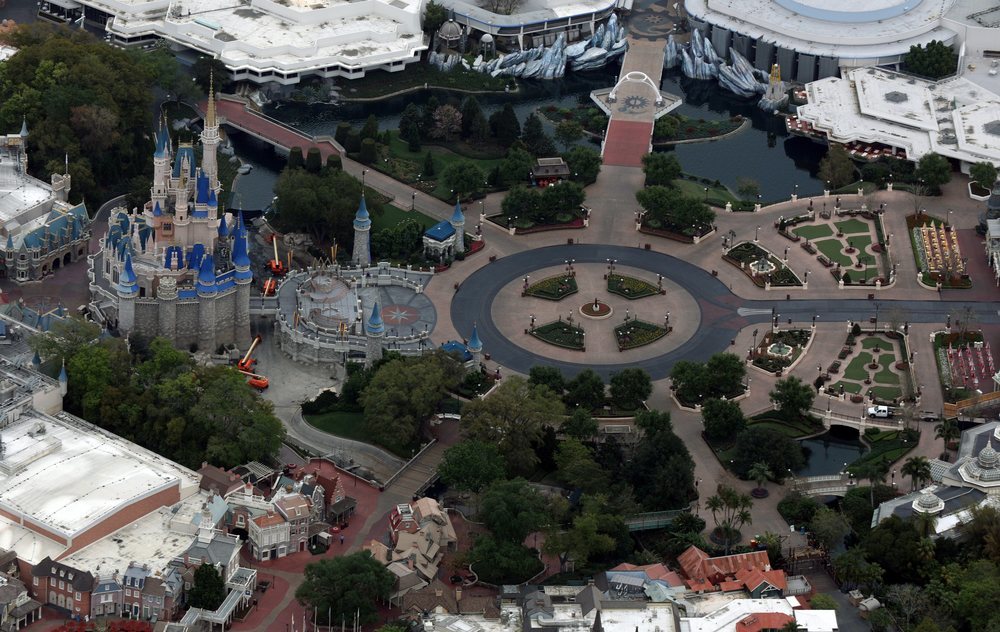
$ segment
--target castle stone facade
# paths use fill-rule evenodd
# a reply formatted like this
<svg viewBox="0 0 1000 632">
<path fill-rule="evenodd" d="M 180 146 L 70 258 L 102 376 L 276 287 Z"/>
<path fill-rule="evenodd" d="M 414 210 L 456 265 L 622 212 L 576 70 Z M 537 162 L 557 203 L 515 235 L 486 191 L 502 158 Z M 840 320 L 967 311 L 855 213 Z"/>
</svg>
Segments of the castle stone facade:
<svg viewBox="0 0 1000 632">
<path fill-rule="evenodd" d="M 110 214 L 108 231 L 97 254 L 91 256 L 90 285 L 97 313 L 124 335 L 165 336 L 177 346 L 213 352 L 218 346 L 249 341 L 249 298 L 253 275 L 249 266 L 247 229 L 240 217 L 220 211 L 218 201 L 221 193 L 217 165 L 219 129 L 215 111 L 214 90 L 210 90 L 204 129 L 200 138 L 202 149 L 201 167 L 197 167 L 195 149 L 190 143 L 182 143 L 174 150 L 165 124 L 157 130 L 153 180 L 149 200 L 142 209 L 115 208 Z"/>
</svg>

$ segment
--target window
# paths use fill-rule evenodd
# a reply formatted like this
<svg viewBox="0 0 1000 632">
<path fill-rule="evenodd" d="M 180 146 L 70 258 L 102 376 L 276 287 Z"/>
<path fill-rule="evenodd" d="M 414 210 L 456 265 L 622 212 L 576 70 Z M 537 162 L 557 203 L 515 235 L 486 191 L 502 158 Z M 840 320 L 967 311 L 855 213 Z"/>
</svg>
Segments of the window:
<svg viewBox="0 0 1000 632">
<path fill-rule="evenodd" d="M 53 577 L 51 577 L 49 581 L 50 586 L 55 587 L 56 585 L 57 580 Z"/>
<path fill-rule="evenodd" d="M 58 583 L 60 591 L 65 589 L 65 582 L 61 580 Z"/>
<path fill-rule="evenodd" d="M 39 585 L 39 581 L 38 577 L 33 577 L 33 586 L 37 586 L 36 587 Z"/>
<path fill-rule="evenodd" d="M 132 595 L 132 590 L 127 588 L 125 591 L 125 596 L 127 597 L 131 597 Z"/>
<path fill-rule="evenodd" d="M 80 592 L 76 592 L 75 594 L 75 598 L 77 601 L 81 600 L 81 594 Z"/>
<path fill-rule="evenodd" d="M 73 578 L 73 574 L 71 571 L 68 575 L 68 580 L 72 580 Z"/>
<path fill-rule="evenodd" d="M 59 576 L 60 578 L 65 577 L 65 572 L 64 570 L 60 570 L 59 572 Z"/>
<path fill-rule="evenodd" d="M 240 526 L 244 526 L 245 524 L 245 518 L 243 514 L 238 514 L 237 517 L 237 525 Z"/>
</svg>

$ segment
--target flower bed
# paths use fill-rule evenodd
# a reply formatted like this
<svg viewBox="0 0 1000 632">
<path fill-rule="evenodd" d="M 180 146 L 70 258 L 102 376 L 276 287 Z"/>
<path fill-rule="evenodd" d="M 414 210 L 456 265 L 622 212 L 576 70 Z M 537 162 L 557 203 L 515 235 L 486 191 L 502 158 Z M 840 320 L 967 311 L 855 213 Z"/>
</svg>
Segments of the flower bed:
<svg viewBox="0 0 1000 632">
<path fill-rule="evenodd" d="M 630 299 L 637 299 L 659 294 L 661 290 L 657 287 L 645 281 L 633 277 L 614 274 L 607 277 L 607 288 L 609 292 Z"/>
<path fill-rule="evenodd" d="M 579 310 L 582 315 L 588 318 L 599 320 L 608 319 L 613 313 L 613 308 L 609 305 L 603 302 L 595 300 L 594 302 L 589 302 L 581 306 Z"/>
<path fill-rule="evenodd" d="M 768 332 L 763 336 L 754 354 L 753 365 L 767 372 L 776 373 L 783 370 L 795 362 L 803 352 L 811 337 L 813 331 L 806 329 L 792 329 L 790 330 L 780 330 L 774 333 Z M 783 357 L 776 357 L 769 354 L 768 350 L 772 344 L 782 344 L 791 348 L 790 355 Z"/>
<path fill-rule="evenodd" d="M 784 263 L 771 253 L 752 242 L 744 242 L 737 245 L 724 254 L 722 258 L 726 261 L 739 268 L 759 287 L 765 287 L 768 281 L 772 287 L 793 287 L 802 285 L 801 281 Z M 765 273 L 755 273 L 750 265 L 764 258 L 774 266 L 773 271 Z"/>
<path fill-rule="evenodd" d="M 557 301 L 577 292 L 578 288 L 574 277 L 563 275 L 550 277 L 530 285 L 523 293 L 523 295 L 530 296 Z"/>
<path fill-rule="evenodd" d="M 635 319 L 633 319 L 615 327 L 614 331 L 618 346 L 620 351 L 640 347 L 654 342 L 665 336 L 669 333 L 668 329 L 649 323 Z"/>
<path fill-rule="evenodd" d="M 581 229 L 585 227 L 583 218 L 577 217 L 567 222 L 546 224 L 535 224 L 529 227 L 523 227 L 519 226 L 515 227 L 515 234 L 519 235 L 556 230 L 571 229 Z"/>
<path fill-rule="evenodd" d="M 576 350 L 584 350 L 584 330 L 566 321 L 559 320 L 545 324 L 530 331 L 530 335 L 549 344 L 564 348 Z"/>
</svg>

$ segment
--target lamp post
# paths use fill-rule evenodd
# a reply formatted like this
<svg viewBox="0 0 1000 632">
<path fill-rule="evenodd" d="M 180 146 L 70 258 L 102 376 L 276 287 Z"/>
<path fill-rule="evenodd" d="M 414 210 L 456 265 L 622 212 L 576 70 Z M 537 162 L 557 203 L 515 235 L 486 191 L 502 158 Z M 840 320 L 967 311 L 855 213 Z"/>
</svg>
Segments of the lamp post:
<svg viewBox="0 0 1000 632">
<path fill-rule="evenodd" d="M 707 203 L 708 191 L 709 191 L 708 187 L 704 187 L 704 199 Z"/>
<path fill-rule="evenodd" d="M 948 228 L 952 227 L 951 226 L 951 221 L 952 209 L 948 209 L 947 214 L 947 221 L 946 223 Z"/>
<path fill-rule="evenodd" d="M 480 214 L 481 216 L 485 216 L 484 200 L 480 200 L 479 202 L 480 208 Z"/>
<path fill-rule="evenodd" d="M 415 202 L 416 192 L 414 191 L 412 192 L 411 193 L 411 209 L 409 210 L 414 211 L 415 209 Z"/>
<path fill-rule="evenodd" d="M 875 306 L 874 328 L 877 333 L 878 330 L 878 315 L 880 307 L 880 303 L 876 301 Z"/>
<path fill-rule="evenodd" d="M 756 341 L 759 331 L 756 327 L 752 332 L 753 340 L 753 345 L 751 351 L 751 359 L 753 358 L 756 352 Z"/>
<path fill-rule="evenodd" d="M 787 264 L 789 248 L 787 245 L 784 250 L 784 262 L 786 262 Z"/>
<path fill-rule="evenodd" d="M 755 236 L 754 241 L 756 244 L 759 240 L 759 231 L 761 227 L 757 224 L 755 231 Z"/>
</svg>

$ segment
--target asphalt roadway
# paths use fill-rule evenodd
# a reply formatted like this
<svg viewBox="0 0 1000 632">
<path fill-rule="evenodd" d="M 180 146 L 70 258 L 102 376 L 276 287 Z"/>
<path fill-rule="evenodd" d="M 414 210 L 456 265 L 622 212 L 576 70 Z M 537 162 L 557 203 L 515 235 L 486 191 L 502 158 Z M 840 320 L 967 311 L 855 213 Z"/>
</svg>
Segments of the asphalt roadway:
<svg viewBox="0 0 1000 632">
<path fill-rule="evenodd" d="M 910 323 L 942 323 L 958 310 L 971 307 L 979 324 L 1000 323 L 1000 302 L 980 302 L 927 300 L 797 299 L 794 291 L 774 290 L 775 298 L 770 300 L 749 300 L 738 297 L 722 282 L 701 268 L 671 255 L 637 248 L 608 245 L 577 244 L 544 247 L 502 257 L 476 271 L 462 282 L 451 303 L 451 319 L 459 331 L 470 331 L 475 322 L 480 337 L 496 363 L 526 375 L 534 364 L 554 366 L 570 377 L 590 367 L 606 379 L 612 374 L 626 368 L 643 368 L 656 380 L 667 377 L 678 360 L 703 361 L 714 354 L 729 349 L 738 332 L 748 325 L 771 322 L 772 312 L 778 314 L 780 321 L 809 322 L 815 315 L 824 322 L 867 320 L 876 314 L 876 306 L 886 318 L 891 310 L 899 310 Z M 608 259 L 616 259 L 616 265 L 636 267 L 664 275 L 693 296 L 700 310 L 700 326 L 692 336 L 677 348 L 656 357 L 631 362 L 593 364 L 559 361 L 534 353 L 511 342 L 500 331 L 493 319 L 493 299 L 505 285 L 540 268 L 562 265 L 568 258 L 580 263 L 606 263 Z"/>
</svg>

